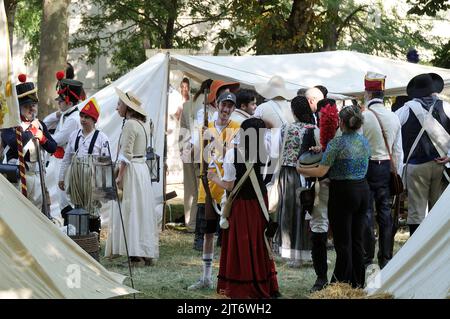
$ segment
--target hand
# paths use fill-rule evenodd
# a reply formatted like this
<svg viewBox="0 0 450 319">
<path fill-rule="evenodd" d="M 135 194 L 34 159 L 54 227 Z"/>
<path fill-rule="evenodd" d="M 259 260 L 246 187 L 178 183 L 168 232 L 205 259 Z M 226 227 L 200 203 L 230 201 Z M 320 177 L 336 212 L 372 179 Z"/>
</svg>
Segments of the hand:
<svg viewBox="0 0 450 319">
<path fill-rule="evenodd" d="M 202 132 L 203 140 L 211 140 L 212 136 L 212 135 L 208 127 L 204 126 L 202 128 Z"/>
<path fill-rule="evenodd" d="M 315 153 L 319 153 L 321 151 L 321 147 L 319 146 L 313 146 L 308 149 L 312 151 Z"/>
<path fill-rule="evenodd" d="M 207 178 L 212 181 L 215 181 L 218 177 L 216 173 L 209 171 L 208 170 Z"/>
<path fill-rule="evenodd" d="M 36 137 L 41 143 L 44 138 L 44 135 L 42 131 L 38 129 L 34 134 L 35 138 Z"/>
<path fill-rule="evenodd" d="M 117 177 L 115 181 L 118 189 L 121 190 L 123 190 L 123 179 L 121 177 Z"/>
<path fill-rule="evenodd" d="M 446 156 L 442 157 L 441 157 L 434 159 L 436 163 L 440 164 L 444 164 L 444 165 L 449 162 L 450 162 L 450 157 Z"/>
<path fill-rule="evenodd" d="M 32 128 L 39 129 L 40 129 L 40 123 L 38 119 L 34 119 L 30 124 Z"/>
<path fill-rule="evenodd" d="M 64 191 L 65 189 L 65 185 L 64 181 L 59 181 L 58 184 L 59 188 Z"/>
</svg>

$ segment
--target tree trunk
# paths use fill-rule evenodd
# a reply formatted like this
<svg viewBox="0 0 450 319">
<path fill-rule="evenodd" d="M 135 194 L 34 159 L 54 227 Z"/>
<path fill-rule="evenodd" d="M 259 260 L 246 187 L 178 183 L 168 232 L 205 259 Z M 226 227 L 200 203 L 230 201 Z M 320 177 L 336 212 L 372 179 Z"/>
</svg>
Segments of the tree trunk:
<svg viewBox="0 0 450 319">
<path fill-rule="evenodd" d="M 19 0 L 5 0 L 4 3 L 5 11 L 8 23 L 8 27 L 9 37 L 10 42 L 11 56 L 13 55 L 13 40 L 14 22 L 16 9 L 18 1 Z"/>
<path fill-rule="evenodd" d="M 69 30 L 68 23 L 68 8 L 71 0 L 43 0 L 43 14 L 40 32 L 40 52 L 38 76 L 38 82 L 39 112 L 39 116 L 42 118 L 56 109 L 56 105 L 54 101 L 56 94 L 55 89 L 56 79 L 55 75 L 58 70 L 65 70 L 68 48 L 68 34 Z"/>
<path fill-rule="evenodd" d="M 178 1 L 176 0 L 172 0 L 168 5 L 168 19 L 166 25 L 166 31 L 164 37 L 164 43 L 165 49 L 170 49 L 173 47 L 174 31 L 174 25 L 177 17 Z"/>
<path fill-rule="evenodd" d="M 332 51 L 336 50 L 339 37 L 338 30 L 340 26 L 339 15 L 339 2 L 330 1 L 327 5 L 327 9 L 326 20 L 328 22 L 323 30 L 323 51 Z"/>
</svg>

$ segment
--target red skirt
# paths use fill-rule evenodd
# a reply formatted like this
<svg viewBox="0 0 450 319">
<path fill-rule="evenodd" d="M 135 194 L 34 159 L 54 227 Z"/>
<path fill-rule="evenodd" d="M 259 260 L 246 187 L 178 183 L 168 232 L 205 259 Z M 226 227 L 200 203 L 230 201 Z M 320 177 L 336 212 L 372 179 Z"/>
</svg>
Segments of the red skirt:
<svg viewBox="0 0 450 319">
<path fill-rule="evenodd" d="M 222 231 L 222 242 L 217 289 L 217 293 L 233 298 L 270 298 L 278 295 L 278 285 L 274 261 L 270 260 L 264 239 L 264 232 L 267 222 L 259 205 L 258 200 L 250 200 L 236 199 L 233 204 L 231 213 L 229 219 L 229 228 Z"/>
</svg>

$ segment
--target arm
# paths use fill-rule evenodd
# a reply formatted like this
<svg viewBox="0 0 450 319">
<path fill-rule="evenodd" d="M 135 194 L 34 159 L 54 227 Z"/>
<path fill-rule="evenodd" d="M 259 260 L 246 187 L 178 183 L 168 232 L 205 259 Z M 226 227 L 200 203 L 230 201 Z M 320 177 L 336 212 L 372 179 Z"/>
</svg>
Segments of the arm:
<svg viewBox="0 0 450 319">
<path fill-rule="evenodd" d="M 123 177 L 127 168 L 127 164 L 125 162 L 121 161 L 120 161 L 118 165 L 119 165 L 119 170 L 118 175 L 115 181 L 117 181 L 116 182 L 118 189 L 123 189 Z"/>
<path fill-rule="evenodd" d="M 396 166 L 397 172 L 400 176 L 402 175 L 403 161 L 403 152 L 402 143 L 401 126 L 400 126 L 397 133 L 395 138 L 394 141 L 392 152 L 392 156 L 395 162 Z"/>
<path fill-rule="evenodd" d="M 75 117 L 69 117 L 65 122 L 62 128 L 52 136 L 57 145 L 63 147 L 68 143 L 69 138 L 72 133 L 78 129 L 79 125 L 79 120 Z"/>
<path fill-rule="evenodd" d="M 40 141 L 42 148 L 46 151 L 51 154 L 55 152 L 57 147 L 56 141 L 54 140 L 49 132 L 47 127 L 44 122 L 41 121 L 41 122 L 43 133 L 44 138 L 40 139 Z"/>
<path fill-rule="evenodd" d="M 321 177 L 325 175 L 326 175 L 329 170 L 330 166 L 319 165 L 318 167 L 308 168 L 303 168 L 299 166 L 296 167 L 298 173 L 305 176 L 310 177 Z"/>
<path fill-rule="evenodd" d="M 67 145 L 64 155 L 63 160 L 62 158 L 59 174 L 58 185 L 61 190 L 65 190 L 64 180 L 66 173 L 67 170 L 71 162 L 72 156 L 74 152 L 74 141 L 78 135 L 78 131 L 74 132 L 73 132 Z"/>
<path fill-rule="evenodd" d="M 123 189 L 123 177 L 126 171 L 127 166 L 130 162 L 133 156 L 133 149 L 135 140 L 138 132 L 134 129 L 133 124 L 140 125 L 137 123 L 131 123 L 134 121 L 127 121 L 124 126 L 122 136 L 120 143 L 121 143 L 121 147 L 120 152 L 118 158 L 118 175 L 116 179 L 116 184 L 119 189 Z"/>
<path fill-rule="evenodd" d="M 208 179 L 220 187 L 228 191 L 230 191 L 233 189 L 235 181 L 226 181 L 219 178 L 216 173 L 210 172 L 208 172 Z"/>
<path fill-rule="evenodd" d="M 224 157 L 223 170 L 224 174 L 222 179 L 219 178 L 217 174 L 212 172 L 208 172 L 208 179 L 220 187 L 228 191 L 230 191 L 233 189 L 236 178 L 236 170 L 234 164 L 234 148 L 230 148 L 226 153 Z"/>
<path fill-rule="evenodd" d="M 49 129 L 55 129 L 58 124 L 59 120 L 61 116 L 61 112 L 59 111 L 57 111 L 50 114 L 43 119 L 43 121 Z"/>
<path fill-rule="evenodd" d="M 403 126 L 407 121 L 409 117 L 410 110 L 408 105 L 404 105 L 395 112 L 400 121 L 401 126 Z"/>
</svg>

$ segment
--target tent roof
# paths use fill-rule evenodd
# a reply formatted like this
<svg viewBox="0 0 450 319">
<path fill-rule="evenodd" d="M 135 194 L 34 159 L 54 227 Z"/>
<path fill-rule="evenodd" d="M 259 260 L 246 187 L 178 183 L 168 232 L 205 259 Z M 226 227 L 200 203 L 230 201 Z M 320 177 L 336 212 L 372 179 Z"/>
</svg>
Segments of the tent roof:
<svg viewBox="0 0 450 319">
<path fill-rule="evenodd" d="M 450 70 L 422 65 L 350 51 L 329 51 L 314 53 L 275 55 L 245 56 L 193 56 L 171 55 L 171 61 L 172 67 L 191 74 L 199 79 L 216 78 L 239 81 L 245 85 L 252 86 L 256 83 L 266 82 L 275 74 L 283 76 L 287 83 L 288 88 L 293 89 L 305 88 L 317 85 L 324 85 L 332 95 L 356 96 L 364 95 L 364 77 L 367 71 L 371 71 L 387 75 L 386 84 L 386 95 L 406 95 L 406 87 L 411 78 L 422 73 L 436 73 L 443 77 L 445 84 L 444 95 L 450 95 Z"/>
<path fill-rule="evenodd" d="M 0 232 L 0 298 L 42 298 L 46 299 L 63 298 L 91 299 L 106 298 L 129 294 L 136 291 L 122 284 L 123 276 L 109 272 L 62 232 L 11 184 L 0 174 Z"/>
</svg>

